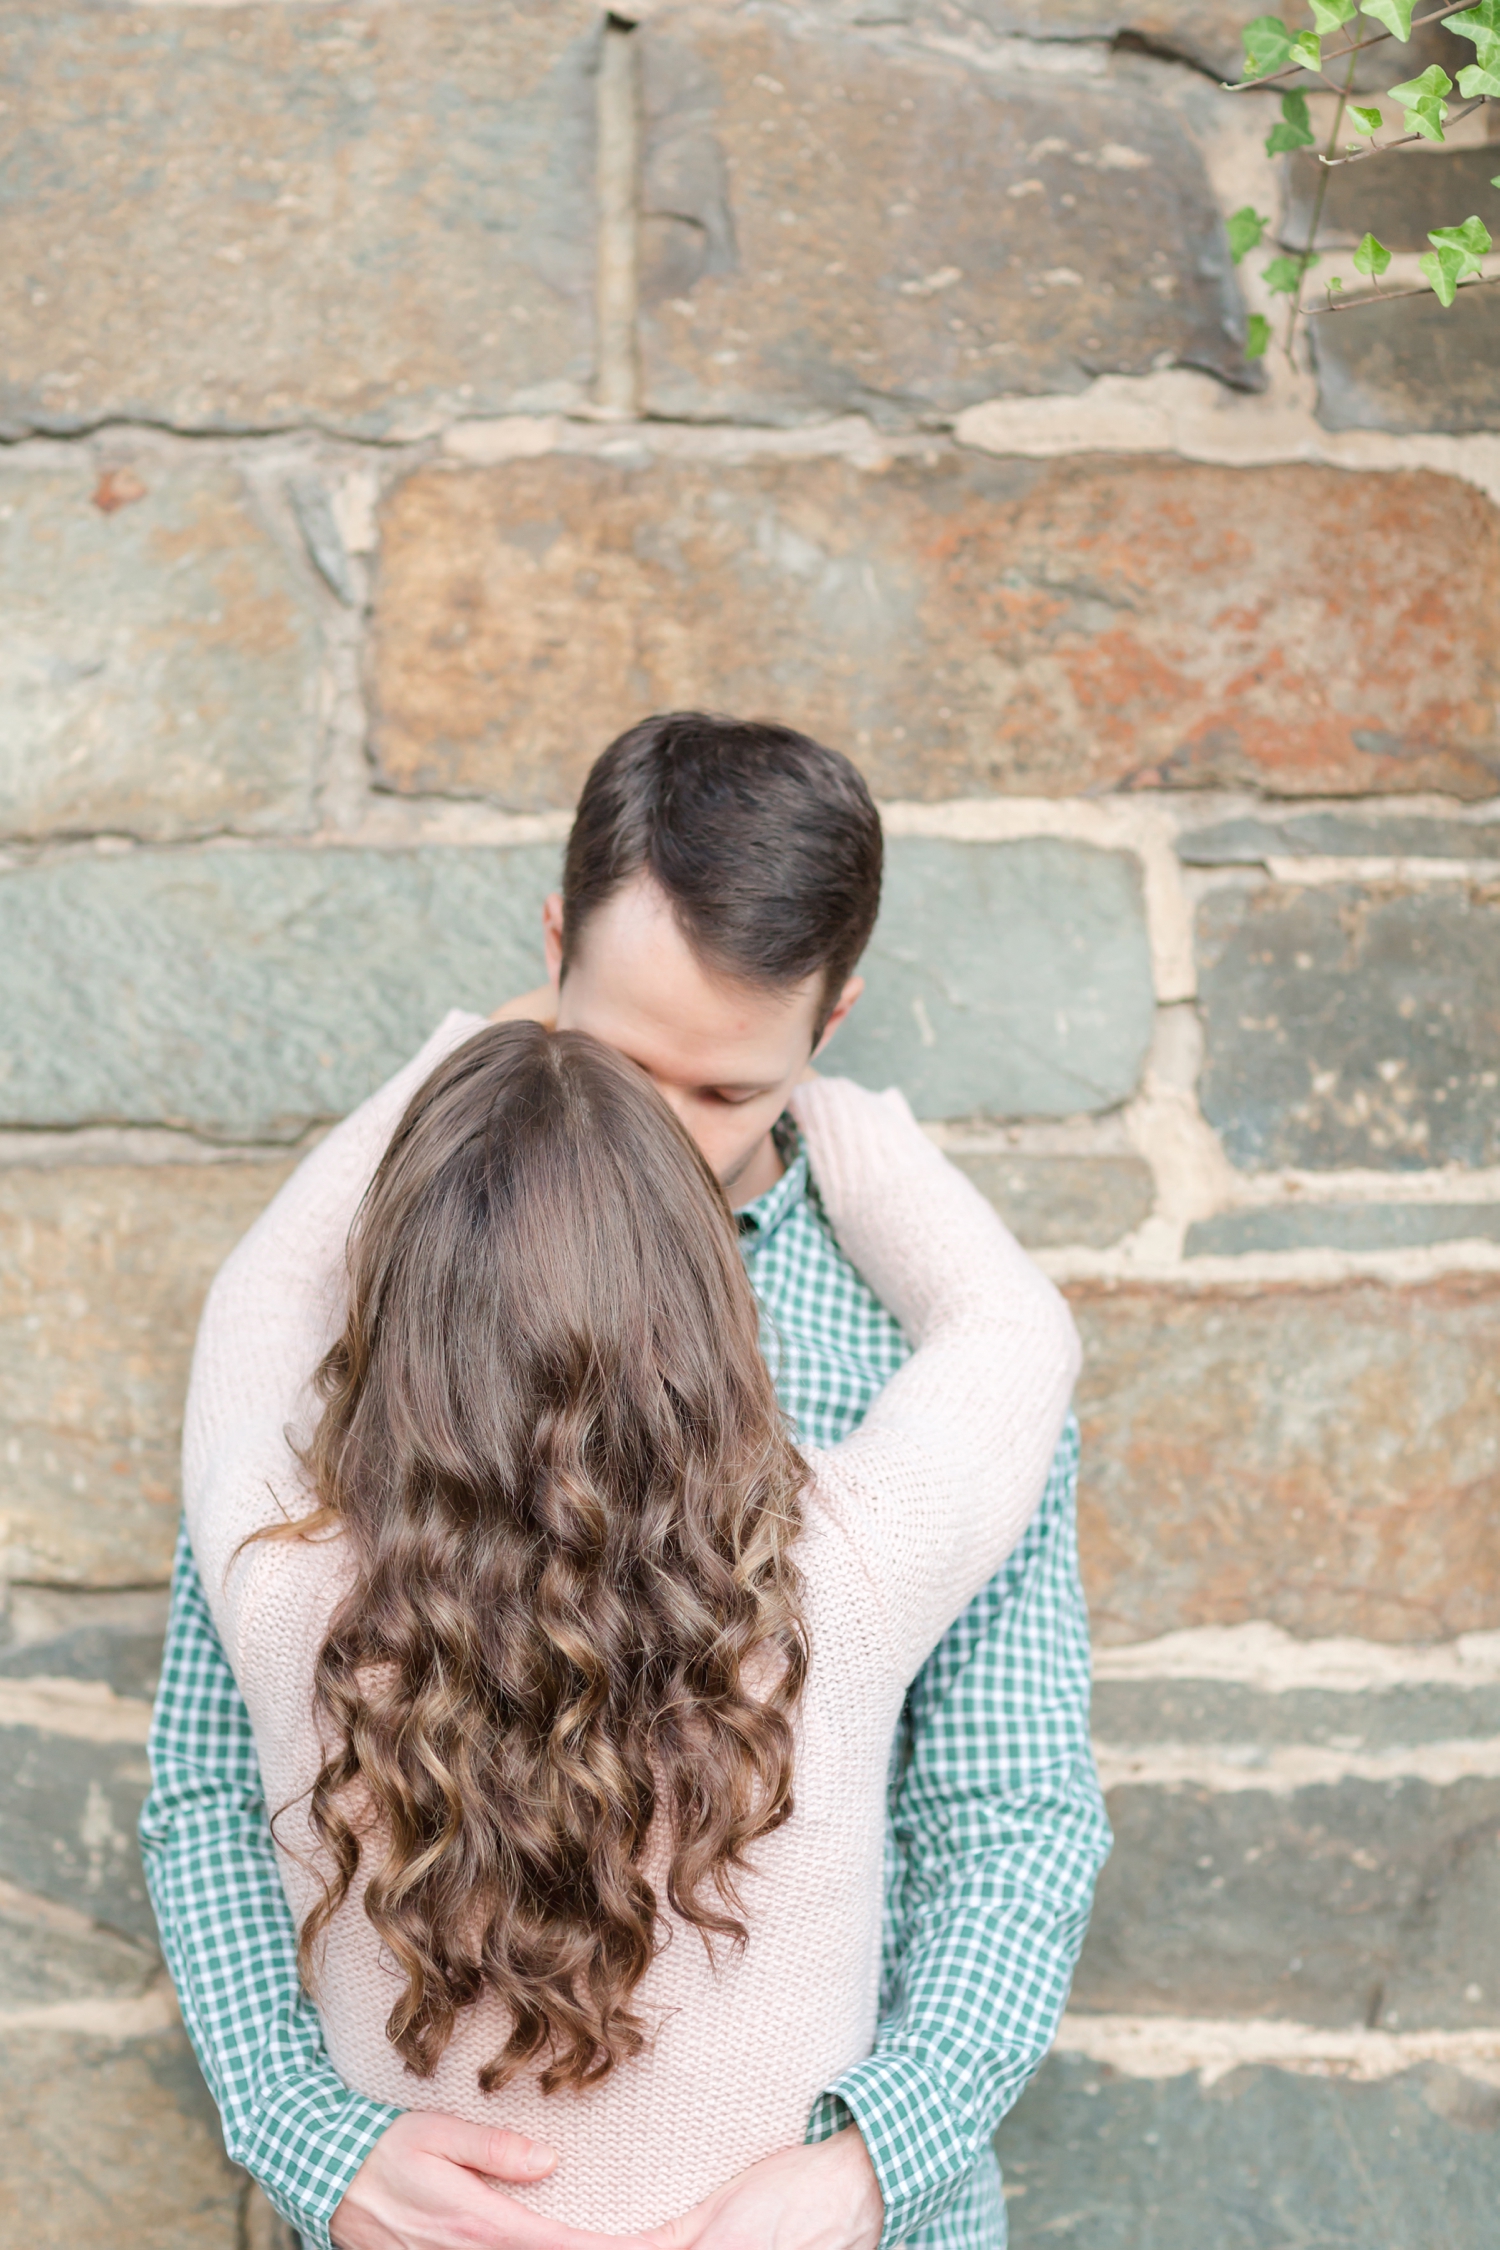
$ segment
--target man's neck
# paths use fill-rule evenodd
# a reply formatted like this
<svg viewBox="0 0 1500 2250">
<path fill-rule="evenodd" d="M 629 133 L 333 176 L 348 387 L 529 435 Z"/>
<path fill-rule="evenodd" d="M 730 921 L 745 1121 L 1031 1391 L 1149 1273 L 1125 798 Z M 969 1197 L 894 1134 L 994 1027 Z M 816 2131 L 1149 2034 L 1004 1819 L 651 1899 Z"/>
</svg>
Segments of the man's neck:
<svg viewBox="0 0 1500 2250">
<path fill-rule="evenodd" d="M 779 1181 L 786 1169 L 772 1132 L 768 1131 L 734 1179 L 726 1184 L 726 1193 L 733 1210 L 741 1210 L 764 1194 Z"/>
</svg>

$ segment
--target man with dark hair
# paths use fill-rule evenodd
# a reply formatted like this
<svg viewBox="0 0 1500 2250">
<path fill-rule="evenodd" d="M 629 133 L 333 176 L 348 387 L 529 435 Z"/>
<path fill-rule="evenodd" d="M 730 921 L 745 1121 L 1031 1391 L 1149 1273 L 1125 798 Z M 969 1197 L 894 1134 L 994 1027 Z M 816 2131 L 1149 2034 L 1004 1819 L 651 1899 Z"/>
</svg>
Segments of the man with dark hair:
<svg viewBox="0 0 1500 2250">
<path fill-rule="evenodd" d="M 999 2249 L 1006 2226 L 990 2135 L 1052 2042 L 1109 1839 L 1088 1740 L 1089 1641 L 1075 1554 L 1076 1425 L 1069 1421 L 1035 1519 L 1000 1575 L 940 1641 L 909 1693 L 891 1772 L 885 1946 L 875 2049 L 818 2097 L 803 2145 L 774 2155 L 644 2241 L 659 2250 Z M 785 1109 L 790 1090 L 860 995 L 856 966 L 879 908 L 882 833 L 868 790 L 848 760 L 784 727 L 677 713 L 646 721 L 611 744 L 588 776 L 566 852 L 563 889 L 543 914 L 549 986 L 501 1009 L 591 1031 L 640 1063 L 684 1121 L 735 1204 L 777 1392 L 800 1439 L 826 1447 L 854 1429 L 909 1347 L 835 1241 Z M 184 1543 L 180 1548 L 142 1836 L 164 1947 L 230 2149 L 310 2244 L 346 2250 L 607 2250 L 606 2239 L 558 2228 L 496 2189 L 542 2178 L 558 2159 L 537 2144 L 430 2112 L 397 2112 L 348 2091 L 329 2065 L 315 2011 L 297 1986 L 296 1941 L 274 1860 L 250 1728 Z"/>
</svg>

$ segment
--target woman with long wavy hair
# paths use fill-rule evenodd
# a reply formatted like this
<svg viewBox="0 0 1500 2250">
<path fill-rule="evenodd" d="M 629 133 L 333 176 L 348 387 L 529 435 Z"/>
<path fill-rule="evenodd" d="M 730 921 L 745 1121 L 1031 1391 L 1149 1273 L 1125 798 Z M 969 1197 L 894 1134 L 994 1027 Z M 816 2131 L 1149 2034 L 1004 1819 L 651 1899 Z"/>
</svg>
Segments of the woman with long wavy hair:
<svg viewBox="0 0 1500 2250">
<path fill-rule="evenodd" d="M 803 1459 L 781 1424 L 731 1214 L 701 1155 L 641 1071 L 586 1036 L 452 1016 L 409 1067 L 335 1130 L 285 1186 L 213 1285 L 195 1359 L 184 1456 L 188 1526 L 254 1726 L 305 1978 L 340 2074 L 372 2098 L 513 2126 L 563 2148 L 557 2174 L 520 2195 L 575 2224 L 623 2233 L 659 2223 L 801 2132 L 812 2099 L 869 2049 L 876 2012 L 885 1777 L 903 1694 L 930 1648 L 1015 1543 L 1040 1492 L 1077 1363 L 1067 1311 L 974 1190 L 938 1155 L 899 1100 L 828 1080 L 801 1089 L 796 1111 L 835 1233 L 917 1347 L 851 1440 Z"/>
</svg>

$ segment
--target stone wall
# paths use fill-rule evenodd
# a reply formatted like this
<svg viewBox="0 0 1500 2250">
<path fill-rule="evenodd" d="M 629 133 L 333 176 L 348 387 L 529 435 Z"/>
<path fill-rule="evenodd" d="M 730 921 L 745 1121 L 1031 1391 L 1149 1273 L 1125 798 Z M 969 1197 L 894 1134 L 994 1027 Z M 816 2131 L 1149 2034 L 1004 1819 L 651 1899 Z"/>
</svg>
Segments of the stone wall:
<svg viewBox="0 0 1500 2250">
<path fill-rule="evenodd" d="M 1335 2241 L 1374 2250 L 1481 2250 L 1500 2183 L 1500 764 L 1500 333 L 1489 295 L 1315 321 L 1308 372 L 1241 356 L 1260 283 L 1225 255 L 1222 214 L 1249 199 L 1290 227 L 1308 190 L 1260 156 L 1269 96 L 1220 94 L 1248 8 L 1161 0 L 846 0 L 655 6 L 633 32 L 579 0 L 41 6 L 0 4 L 0 1023 L 0 1546 L 10 1591 L 0 1631 L 0 2232 L 18 2249 L 223 2250 L 271 2236 L 225 2160 L 159 1971 L 132 1835 L 176 1509 L 174 1462 L 186 1359 L 205 1282 L 310 1138 L 412 1048 L 446 1004 L 490 1005 L 538 976 L 537 915 L 586 763 L 620 724 L 675 703 L 774 712 L 850 749 L 885 803 L 892 870 L 865 1003 L 836 1050 L 852 1073 L 897 1082 L 1072 1295 L 1085 1335 L 1083 1541 L 1099 1646 L 1097 1728 L 1118 1840 L 1059 2050 L 1002 2134 L 1016 2250 L 1064 2238 L 1108 2250 Z M 1496 152 L 1466 146 L 1344 176 L 1324 210 L 1325 272 L 1346 271 L 1366 179 L 1399 260 L 1484 195 Z"/>
</svg>

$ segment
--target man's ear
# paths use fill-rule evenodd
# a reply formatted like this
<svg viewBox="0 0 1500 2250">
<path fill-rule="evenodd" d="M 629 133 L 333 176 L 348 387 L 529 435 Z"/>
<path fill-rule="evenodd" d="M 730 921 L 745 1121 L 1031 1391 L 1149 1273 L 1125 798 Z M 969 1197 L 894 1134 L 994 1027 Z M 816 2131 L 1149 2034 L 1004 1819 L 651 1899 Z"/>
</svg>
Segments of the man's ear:
<svg viewBox="0 0 1500 2250">
<path fill-rule="evenodd" d="M 813 1053 L 820 1055 L 840 1025 L 847 1017 L 864 990 L 864 979 L 854 975 L 846 981 L 824 1027 Z"/>
<path fill-rule="evenodd" d="M 561 894 L 554 892 L 545 899 L 542 912 L 544 951 L 547 975 L 554 992 L 559 989 L 562 957 L 563 905 Z"/>
</svg>

